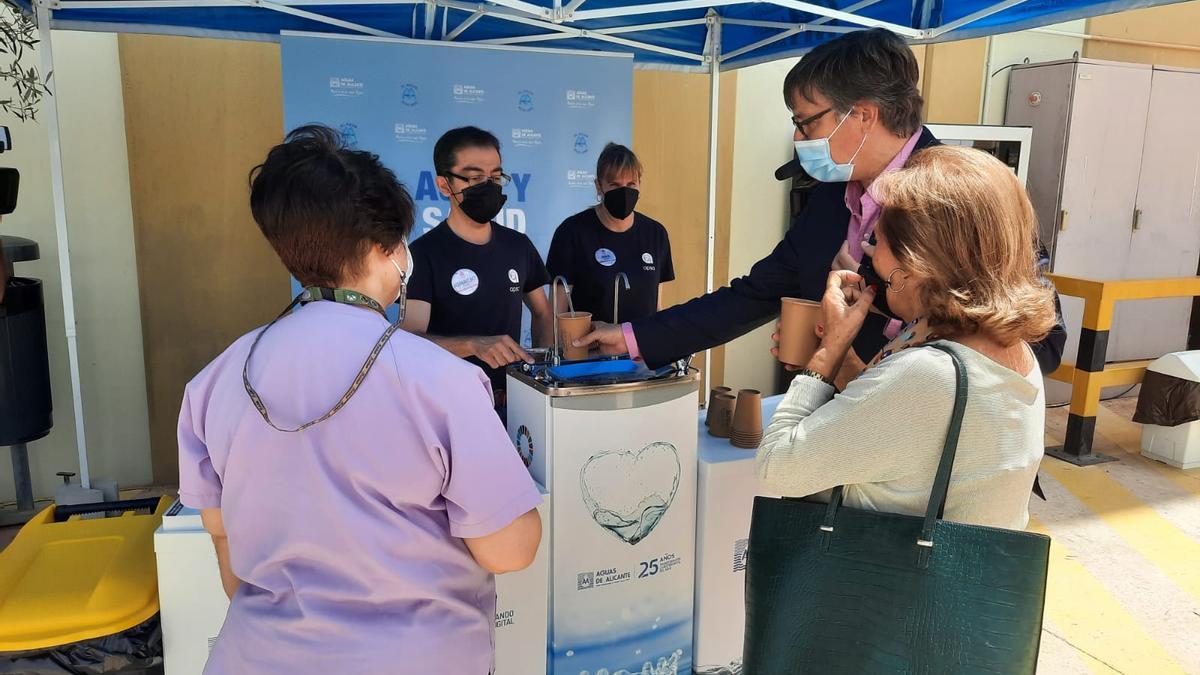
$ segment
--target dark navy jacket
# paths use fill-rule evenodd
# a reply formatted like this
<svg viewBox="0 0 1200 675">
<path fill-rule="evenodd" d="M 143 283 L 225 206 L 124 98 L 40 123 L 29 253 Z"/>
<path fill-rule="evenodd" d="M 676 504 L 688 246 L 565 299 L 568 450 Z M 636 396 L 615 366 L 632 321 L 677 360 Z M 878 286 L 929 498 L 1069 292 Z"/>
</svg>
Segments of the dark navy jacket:
<svg viewBox="0 0 1200 675">
<path fill-rule="evenodd" d="M 639 351 L 648 366 L 657 367 L 691 354 L 726 343 L 774 319 L 780 312 L 781 297 L 793 297 L 820 300 L 824 292 L 831 265 L 846 237 L 851 213 L 845 204 L 845 183 L 822 183 L 813 188 L 806 205 L 772 253 L 755 264 L 748 275 L 733 280 L 730 285 L 632 323 Z M 866 361 L 871 358 L 888 342 L 883 332 L 887 322 L 882 316 L 871 313 L 854 344 L 855 352 Z M 1059 309 L 1059 321 L 1047 339 L 1032 346 L 1043 373 L 1053 372 L 1060 364 L 1066 336 Z M 914 151 L 939 143 L 928 129 L 923 129 Z"/>
</svg>

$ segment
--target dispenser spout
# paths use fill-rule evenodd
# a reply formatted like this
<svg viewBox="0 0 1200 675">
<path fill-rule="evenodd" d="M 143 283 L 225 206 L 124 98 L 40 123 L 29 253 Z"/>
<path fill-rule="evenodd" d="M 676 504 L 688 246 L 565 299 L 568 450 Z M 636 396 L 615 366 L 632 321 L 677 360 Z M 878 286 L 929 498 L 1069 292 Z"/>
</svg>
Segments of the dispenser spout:
<svg viewBox="0 0 1200 675">
<path fill-rule="evenodd" d="M 557 287 L 561 281 L 565 297 L 569 300 L 570 288 L 566 278 L 560 275 L 555 277 L 552 283 L 551 294 L 553 330 L 553 344 L 550 350 L 550 355 L 551 365 L 558 366 L 561 362 L 562 348 L 560 344 L 560 338 L 558 320 L 559 312 L 557 302 Z"/>
<path fill-rule="evenodd" d="M 625 272 L 620 272 L 614 277 L 613 312 L 613 323 L 620 324 L 618 312 L 620 289 L 620 282 L 624 279 L 624 286 L 625 290 L 630 290 L 630 285 L 629 278 Z"/>
</svg>

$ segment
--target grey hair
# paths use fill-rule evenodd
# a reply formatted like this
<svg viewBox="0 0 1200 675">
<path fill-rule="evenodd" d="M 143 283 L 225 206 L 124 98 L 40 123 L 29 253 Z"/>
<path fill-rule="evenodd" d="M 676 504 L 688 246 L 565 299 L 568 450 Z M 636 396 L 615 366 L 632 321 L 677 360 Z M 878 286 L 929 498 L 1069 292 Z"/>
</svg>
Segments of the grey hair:
<svg viewBox="0 0 1200 675">
<path fill-rule="evenodd" d="M 919 74 L 916 58 L 902 38 L 886 29 L 876 28 L 846 34 L 818 46 L 804 56 L 790 71 L 784 81 L 783 94 L 786 103 L 790 108 L 797 93 L 812 102 L 814 90 L 829 99 L 835 111 L 845 114 L 859 101 L 870 101 L 879 106 L 882 125 L 891 132 L 902 137 L 911 136 L 921 128 L 923 99 L 917 86 Z"/>
</svg>

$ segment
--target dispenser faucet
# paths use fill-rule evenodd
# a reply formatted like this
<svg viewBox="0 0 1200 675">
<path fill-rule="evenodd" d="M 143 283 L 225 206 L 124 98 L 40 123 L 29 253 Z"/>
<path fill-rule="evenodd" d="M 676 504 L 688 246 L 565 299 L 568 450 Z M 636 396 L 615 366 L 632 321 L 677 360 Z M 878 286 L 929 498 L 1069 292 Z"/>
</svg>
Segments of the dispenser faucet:
<svg viewBox="0 0 1200 675">
<path fill-rule="evenodd" d="M 570 288 L 568 282 L 564 276 L 560 275 L 555 277 L 552 282 L 551 295 L 553 330 L 553 345 L 550 350 L 551 366 L 557 366 L 561 364 L 561 359 L 562 349 L 560 345 L 560 339 L 558 319 L 559 312 L 557 302 L 557 286 L 561 282 L 565 297 L 569 298 Z"/>
<path fill-rule="evenodd" d="M 613 323 L 619 325 L 618 311 L 619 301 L 620 282 L 623 278 L 625 290 L 630 290 L 630 285 L 629 278 L 625 272 L 619 272 L 614 278 L 614 294 L 613 298 L 614 302 L 613 307 Z"/>
</svg>

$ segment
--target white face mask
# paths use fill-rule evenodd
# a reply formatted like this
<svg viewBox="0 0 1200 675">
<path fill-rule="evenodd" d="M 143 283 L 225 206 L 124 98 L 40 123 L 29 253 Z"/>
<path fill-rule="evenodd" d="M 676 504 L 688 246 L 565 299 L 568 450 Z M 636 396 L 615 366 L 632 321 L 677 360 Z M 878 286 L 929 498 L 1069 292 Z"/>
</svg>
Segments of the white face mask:
<svg viewBox="0 0 1200 675">
<path fill-rule="evenodd" d="M 814 179 L 823 182 L 846 182 L 850 180 L 854 169 L 854 161 L 865 143 L 866 135 L 848 162 L 844 164 L 838 164 L 832 158 L 829 141 L 853 112 L 853 107 L 842 119 L 828 137 L 810 140 L 794 141 L 796 155 L 803 169 Z"/>
<path fill-rule="evenodd" d="M 397 261 L 393 258 L 388 258 L 396 269 L 400 276 L 400 288 L 397 295 L 396 302 L 398 302 L 405 296 L 406 286 L 412 279 L 414 267 L 411 250 L 405 242 L 401 242 L 405 249 L 406 255 L 406 269 L 402 270 Z M 401 315 L 403 315 L 403 305 L 400 306 Z"/>
</svg>

